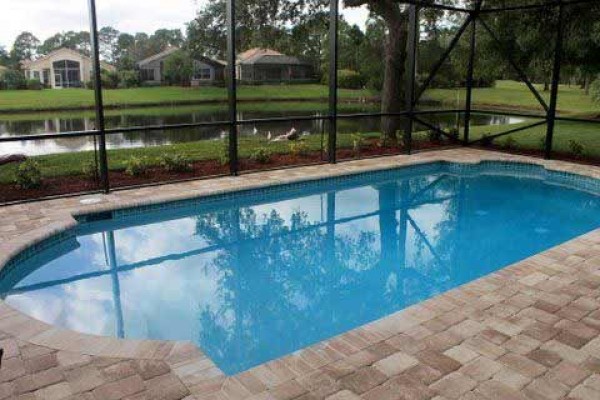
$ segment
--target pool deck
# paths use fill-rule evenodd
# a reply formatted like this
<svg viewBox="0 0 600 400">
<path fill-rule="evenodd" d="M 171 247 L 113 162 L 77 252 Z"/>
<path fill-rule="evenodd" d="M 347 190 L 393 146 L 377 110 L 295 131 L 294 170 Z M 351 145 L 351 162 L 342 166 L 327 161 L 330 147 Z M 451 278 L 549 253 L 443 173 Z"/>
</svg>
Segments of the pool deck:
<svg viewBox="0 0 600 400">
<path fill-rule="evenodd" d="M 496 399 L 569 399 L 600 400 L 600 229 L 436 297 L 344 334 L 232 377 L 226 377 L 194 344 L 181 342 L 132 341 L 86 335 L 53 327 L 25 315 L 0 301 L 0 347 L 5 349 L 0 374 L 0 399 L 52 399 L 269 400 L 297 400 Z M 542 165 L 549 169 L 571 172 L 600 178 L 600 168 L 469 149 L 455 149 L 302 168 L 115 192 L 105 196 L 85 196 L 0 207 L 0 267 L 27 246 L 76 224 L 71 215 L 193 197 L 209 194 L 441 160 L 470 163 L 486 160 L 520 161 Z"/>
</svg>

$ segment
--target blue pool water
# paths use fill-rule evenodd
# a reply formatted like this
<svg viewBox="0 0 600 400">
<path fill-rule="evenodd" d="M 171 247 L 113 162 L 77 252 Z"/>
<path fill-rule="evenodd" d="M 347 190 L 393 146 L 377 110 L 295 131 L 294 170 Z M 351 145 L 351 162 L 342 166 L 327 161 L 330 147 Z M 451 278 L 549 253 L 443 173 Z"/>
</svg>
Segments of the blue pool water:
<svg viewBox="0 0 600 400">
<path fill-rule="evenodd" d="M 437 163 L 423 166 L 249 192 L 85 217 L 78 227 L 40 245 L 8 265 L 0 280 L 0 292 L 9 304 L 42 321 L 82 332 L 120 337 L 194 341 L 227 374 L 237 373 L 385 316 L 600 227 L 600 207 L 596 181 L 563 174 L 557 176 L 535 166 L 486 163 L 478 167 Z M 577 190 L 564 184 L 587 189 Z"/>
</svg>

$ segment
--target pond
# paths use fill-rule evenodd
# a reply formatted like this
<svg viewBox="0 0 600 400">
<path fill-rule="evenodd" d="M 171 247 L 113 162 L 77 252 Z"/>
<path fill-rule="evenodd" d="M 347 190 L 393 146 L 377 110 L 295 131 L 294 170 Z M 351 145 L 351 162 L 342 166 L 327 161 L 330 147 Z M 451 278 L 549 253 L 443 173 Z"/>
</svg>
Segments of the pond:
<svg viewBox="0 0 600 400">
<path fill-rule="evenodd" d="M 196 107 L 158 107 L 112 111 L 106 113 L 106 128 L 155 126 L 193 123 L 226 121 L 228 117 L 226 105 Z M 95 127 L 95 118 L 92 112 L 59 112 L 22 115 L 0 115 L 0 137 L 91 130 Z M 130 148 L 172 144 L 203 140 L 212 140 L 225 139 L 227 135 L 227 125 L 222 126 L 144 131 L 112 134 L 107 137 L 108 149 Z M 0 154 L 18 153 L 32 156 L 48 154 L 76 152 L 95 149 L 93 137 L 80 137 L 0 143 Z M 327 109 L 324 104 L 301 103 L 277 104 L 255 103 L 244 104 L 238 114 L 238 119 L 242 120 L 284 117 L 319 116 L 326 115 Z M 293 128 L 304 134 L 317 135 L 327 132 L 327 125 L 324 120 L 316 121 L 297 121 L 240 125 L 240 135 L 245 136 L 253 135 L 274 136 L 284 134 Z M 338 125 L 338 133 L 371 132 L 380 130 L 380 118 L 368 118 L 339 120 Z M 520 123 L 524 119 L 505 116 L 473 115 L 473 125 L 494 125 Z M 462 125 L 462 118 L 453 113 L 426 117 L 430 122 L 445 128 Z M 340 106 L 340 113 L 376 112 L 376 107 L 367 105 Z"/>
</svg>

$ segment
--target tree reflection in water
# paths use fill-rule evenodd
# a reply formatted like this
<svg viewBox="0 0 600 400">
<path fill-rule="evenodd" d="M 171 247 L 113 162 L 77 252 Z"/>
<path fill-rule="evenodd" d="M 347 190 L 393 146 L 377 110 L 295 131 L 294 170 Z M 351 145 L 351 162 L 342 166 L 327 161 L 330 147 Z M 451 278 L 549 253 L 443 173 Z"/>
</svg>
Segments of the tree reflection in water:
<svg viewBox="0 0 600 400">
<path fill-rule="evenodd" d="M 302 211 L 293 212 L 288 224 L 275 209 L 261 216 L 251 207 L 198 215 L 196 233 L 211 245 L 226 248 L 214 260 L 214 266 L 223 273 L 218 285 L 220 301 L 209 305 L 202 305 L 200 312 L 200 343 L 219 343 L 219 347 L 208 350 L 212 359 L 219 359 L 239 370 L 289 353 L 367 322 L 418 301 L 441 289 L 436 282 L 447 280 L 446 262 L 431 255 L 434 248 L 409 215 L 409 210 L 427 204 L 447 208 L 446 218 L 453 220 L 456 207 L 450 206 L 455 180 L 425 178 L 390 182 L 375 186 L 379 201 L 377 210 L 369 214 L 343 219 L 335 219 L 336 192 L 327 193 L 327 217 L 324 223 L 311 222 L 307 214 Z M 406 266 L 406 243 L 410 229 L 415 252 L 420 260 L 429 260 L 416 268 Z M 336 233 L 336 228 L 369 218 L 378 223 L 378 230 L 342 230 Z M 446 229 L 452 229 L 452 224 L 446 224 Z"/>
<path fill-rule="evenodd" d="M 540 180 L 491 175 L 461 176 L 439 172 L 411 173 L 373 182 L 370 177 L 340 184 L 333 182 L 271 192 L 266 196 L 252 195 L 172 209 L 82 226 L 83 232 L 72 232 L 62 241 L 19 268 L 2 272 L 0 294 L 8 303 L 51 324 L 90 333 L 144 339 L 193 340 L 227 373 L 233 374 L 360 326 L 549 248 L 600 226 L 599 199 L 594 195 L 549 184 Z"/>
</svg>

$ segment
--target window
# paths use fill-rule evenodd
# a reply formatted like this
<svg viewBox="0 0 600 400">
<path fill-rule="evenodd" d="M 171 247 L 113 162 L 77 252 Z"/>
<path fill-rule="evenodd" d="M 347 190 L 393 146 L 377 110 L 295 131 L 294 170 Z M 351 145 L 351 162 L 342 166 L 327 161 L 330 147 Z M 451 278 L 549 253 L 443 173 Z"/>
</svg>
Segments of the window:
<svg viewBox="0 0 600 400">
<path fill-rule="evenodd" d="M 212 77 L 211 68 L 204 66 L 196 66 L 195 69 L 195 73 L 193 78 L 197 80 L 210 80 Z"/>
<path fill-rule="evenodd" d="M 141 69 L 140 72 L 140 77 L 142 81 L 153 81 L 155 80 L 155 76 L 154 71 L 153 69 Z"/>
<path fill-rule="evenodd" d="M 44 69 L 43 72 L 43 82 L 45 85 L 49 85 L 50 83 L 50 70 L 48 69 Z"/>
<path fill-rule="evenodd" d="M 81 87 L 82 85 L 81 78 L 80 63 L 75 61 L 65 60 L 53 62 L 54 76 L 55 74 L 55 86 L 60 87 L 68 88 L 73 87 Z"/>
<path fill-rule="evenodd" d="M 38 71 L 33 71 L 33 79 L 38 80 L 40 80 L 40 72 Z"/>
</svg>

